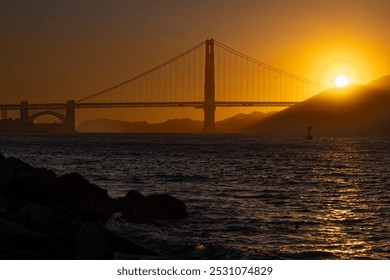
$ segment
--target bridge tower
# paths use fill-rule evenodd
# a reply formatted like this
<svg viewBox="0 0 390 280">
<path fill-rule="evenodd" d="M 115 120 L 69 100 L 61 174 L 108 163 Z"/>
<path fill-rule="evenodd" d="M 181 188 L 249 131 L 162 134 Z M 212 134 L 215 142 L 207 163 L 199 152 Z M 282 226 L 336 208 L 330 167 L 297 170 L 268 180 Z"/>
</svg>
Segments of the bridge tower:
<svg viewBox="0 0 390 280">
<path fill-rule="evenodd" d="M 29 105 L 27 101 L 22 101 L 20 104 L 20 120 L 25 124 L 29 122 Z"/>
<path fill-rule="evenodd" d="M 204 127 L 203 132 L 208 133 L 212 133 L 216 132 L 215 123 L 215 108 L 216 110 L 215 101 L 215 82 L 214 77 L 215 79 L 214 70 L 214 41 L 215 40 L 211 39 L 206 41 L 205 66 L 205 76 L 204 99 Z"/>
<path fill-rule="evenodd" d="M 66 120 L 64 125 L 65 127 L 65 131 L 70 132 L 76 131 L 75 130 L 75 101 L 73 100 L 69 100 L 66 104 Z"/>
</svg>

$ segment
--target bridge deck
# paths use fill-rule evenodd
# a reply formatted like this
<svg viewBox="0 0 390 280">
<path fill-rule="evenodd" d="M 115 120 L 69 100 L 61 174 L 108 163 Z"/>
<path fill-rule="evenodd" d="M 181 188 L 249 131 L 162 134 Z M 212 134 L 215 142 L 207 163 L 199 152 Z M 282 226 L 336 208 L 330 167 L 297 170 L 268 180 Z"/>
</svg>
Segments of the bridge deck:
<svg viewBox="0 0 390 280">
<path fill-rule="evenodd" d="M 183 107 L 204 108 L 204 102 L 132 102 L 130 103 L 76 103 L 75 108 L 81 109 L 104 108 L 121 108 L 154 107 Z M 300 102 L 272 101 L 263 102 L 259 101 L 216 101 L 215 104 L 216 107 L 272 107 L 276 106 L 283 107 L 295 105 Z M 66 103 L 57 103 L 45 104 L 41 104 L 28 104 L 29 110 L 61 110 L 66 109 Z M 0 110 L 20 110 L 20 104 L 0 104 Z"/>
</svg>

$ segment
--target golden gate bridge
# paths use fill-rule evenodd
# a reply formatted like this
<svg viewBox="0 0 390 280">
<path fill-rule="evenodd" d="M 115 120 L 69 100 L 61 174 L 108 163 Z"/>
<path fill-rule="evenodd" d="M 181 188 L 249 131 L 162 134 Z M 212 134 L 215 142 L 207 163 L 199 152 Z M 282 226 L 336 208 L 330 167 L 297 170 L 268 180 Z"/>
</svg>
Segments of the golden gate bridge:
<svg viewBox="0 0 390 280">
<path fill-rule="evenodd" d="M 75 130 L 76 109 L 103 108 L 160 107 L 185 107 L 200 108 L 204 110 L 204 133 L 215 132 L 215 111 L 217 107 L 240 107 L 255 106 L 259 107 L 290 106 L 298 103 L 312 96 L 320 90 L 320 85 L 317 83 L 266 64 L 248 56 L 216 40 L 209 39 L 168 61 L 152 69 L 119 84 L 75 101 L 71 100 L 64 103 L 51 103 L 29 104 L 26 100 L 18 104 L 0 104 L 1 116 L 2 121 L 7 120 L 8 111 L 17 110 L 20 115 L 19 119 L 22 129 L 42 115 L 51 115 L 57 118 L 61 124 L 61 131 L 71 132 Z"/>
</svg>

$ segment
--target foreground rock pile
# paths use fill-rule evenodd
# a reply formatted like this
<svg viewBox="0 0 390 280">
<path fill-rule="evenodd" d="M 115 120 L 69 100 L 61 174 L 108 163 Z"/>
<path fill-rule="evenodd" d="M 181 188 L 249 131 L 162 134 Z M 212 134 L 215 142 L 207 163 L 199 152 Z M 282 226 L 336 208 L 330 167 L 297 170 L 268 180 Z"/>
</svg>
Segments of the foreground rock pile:
<svg viewBox="0 0 390 280">
<path fill-rule="evenodd" d="M 157 254 L 140 245 L 131 242 L 109 231 L 102 226 L 114 213 L 121 213 L 121 217 L 127 221 L 139 223 L 153 221 L 157 219 L 177 219 L 187 217 L 186 206 L 183 202 L 166 194 L 145 196 L 135 191 L 130 191 L 125 197 L 114 199 L 107 195 L 107 191 L 89 182 L 79 174 L 75 173 L 58 176 L 52 171 L 44 168 L 35 168 L 13 157 L 6 158 L 0 153 L 0 259 L 111 259 L 115 251 L 128 255 L 147 255 L 152 256 Z"/>
</svg>

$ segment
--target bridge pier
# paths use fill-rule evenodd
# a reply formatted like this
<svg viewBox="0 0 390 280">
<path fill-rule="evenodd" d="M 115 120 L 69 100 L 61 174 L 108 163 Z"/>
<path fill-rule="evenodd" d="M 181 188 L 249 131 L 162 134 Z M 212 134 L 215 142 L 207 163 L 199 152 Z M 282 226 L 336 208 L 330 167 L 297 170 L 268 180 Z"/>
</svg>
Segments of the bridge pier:
<svg viewBox="0 0 390 280">
<path fill-rule="evenodd" d="M 214 65 L 214 41 L 215 40 L 211 39 L 206 41 L 206 53 L 205 57 L 206 61 L 205 66 L 205 77 L 204 100 L 205 98 L 204 105 L 204 125 L 203 132 L 208 133 L 216 133 L 215 122 L 215 108 L 216 110 L 215 101 L 215 83 L 214 79 L 215 77 L 214 72 L 215 74 Z"/>
<path fill-rule="evenodd" d="M 25 124 L 29 122 L 29 105 L 27 101 L 22 101 L 20 104 L 20 120 Z"/>
<path fill-rule="evenodd" d="M 70 132 L 74 132 L 75 130 L 75 104 L 76 104 L 74 100 L 68 100 L 66 104 L 66 120 L 64 124 L 65 131 Z"/>
<path fill-rule="evenodd" d="M 206 133 L 214 133 L 216 132 L 215 121 L 215 112 L 216 108 L 214 104 L 214 106 L 207 106 L 205 103 L 204 112 L 204 127 L 203 132 Z"/>
</svg>

